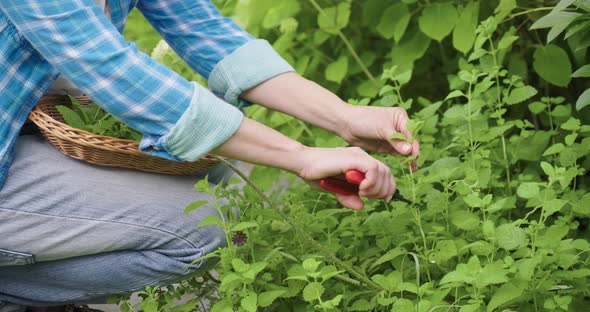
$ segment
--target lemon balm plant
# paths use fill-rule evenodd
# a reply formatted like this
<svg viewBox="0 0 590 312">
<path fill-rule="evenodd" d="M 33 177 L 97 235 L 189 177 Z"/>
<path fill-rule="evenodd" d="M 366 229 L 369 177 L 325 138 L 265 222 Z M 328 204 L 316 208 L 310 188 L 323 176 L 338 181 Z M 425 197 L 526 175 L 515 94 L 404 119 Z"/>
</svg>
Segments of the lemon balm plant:
<svg viewBox="0 0 590 312">
<path fill-rule="evenodd" d="M 572 48 L 568 42 L 554 41 L 548 46 L 544 40 L 548 30 L 528 29 L 543 17 L 560 12 L 584 14 L 585 1 L 437 1 L 282 1 L 253 0 L 247 1 L 216 1 L 219 6 L 256 34 L 272 39 L 275 47 L 302 73 L 333 88 L 356 105 L 404 106 L 412 115 L 414 135 L 422 141 L 418 172 L 412 173 L 403 165 L 408 159 L 380 156 L 392 169 L 397 178 L 399 192 L 410 202 L 367 202 L 365 211 L 344 210 L 330 194 L 320 193 L 300 183 L 293 183 L 283 192 L 263 193 L 276 180 L 259 171 L 247 178 L 247 187 L 210 188 L 204 180 L 195 187 L 225 200 L 214 203 L 224 218 L 208 217 L 199 226 L 221 226 L 226 232 L 227 246 L 208 256 L 220 260 L 215 269 L 220 275 L 202 282 L 217 290 L 204 296 L 212 311 L 584 311 L 589 304 L 590 250 L 588 227 L 590 215 L 590 123 L 581 106 L 574 107 L 586 87 L 584 79 L 565 83 L 565 64 L 588 62 L 586 49 Z M 330 146 L 343 144 L 328 134 L 281 114 L 254 107 L 249 114 L 308 144 Z M 199 299 L 177 308 L 171 303 L 176 294 L 195 293 L 198 282 L 192 280 L 169 291 L 151 289 L 144 293 L 144 312 L 201 309 Z M 588 21 L 578 15 L 567 26 L 564 35 Z M 199 201 L 186 208 L 187 214 L 205 203 Z M 239 207 L 239 219 L 230 212 Z"/>
</svg>

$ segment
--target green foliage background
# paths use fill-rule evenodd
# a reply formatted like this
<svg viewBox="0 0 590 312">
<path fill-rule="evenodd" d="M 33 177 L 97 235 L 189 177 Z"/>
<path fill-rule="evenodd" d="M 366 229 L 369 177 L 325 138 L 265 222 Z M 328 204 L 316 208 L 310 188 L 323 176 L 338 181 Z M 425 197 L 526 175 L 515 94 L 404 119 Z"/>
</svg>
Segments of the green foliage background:
<svg viewBox="0 0 590 312">
<path fill-rule="evenodd" d="M 221 260 L 215 268 L 221 274 L 220 281 L 210 277 L 200 284 L 190 281 L 170 291 L 147 289 L 142 307 L 144 311 L 174 310 L 183 311 L 198 308 L 198 300 L 174 309 L 171 299 L 183 293 L 197 292 L 213 301 L 213 311 L 585 311 L 590 303 L 589 237 L 590 197 L 589 187 L 590 149 L 589 84 L 590 0 L 541 1 L 413 0 L 216 0 L 219 8 L 256 36 L 265 38 L 304 76 L 327 87 L 354 105 L 400 106 L 408 110 L 417 126 L 422 148 L 418 173 L 407 172 L 399 158 L 378 156 L 394 170 L 401 194 L 413 204 L 370 202 L 362 213 L 340 208 L 331 195 L 320 194 L 297 182 L 283 192 L 274 191 L 266 203 L 250 185 L 242 190 L 209 186 L 203 181 L 196 188 L 229 199 L 229 203 L 215 203 L 221 212 L 229 212 L 232 207 L 241 208 L 240 219 L 211 217 L 200 226 L 222 226 L 227 233 L 228 245 L 211 256 Z M 331 134 L 284 115 L 253 105 L 247 114 L 306 144 L 318 146 L 341 146 L 345 143 Z M 125 35 L 147 53 L 151 54 L 160 39 L 136 11 L 132 13 Z M 153 56 L 190 79 L 199 79 L 172 51 L 163 49 Z M 282 175 L 275 170 L 256 167 L 249 179 L 268 192 Z M 236 233 L 249 237 L 244 247 L 231 244 Z M 215 286 L 213 294 L 195 286 L 204 284 Z M 204 203 L 197 203 L 187 208 L 188 213 Z"/>
</svg>

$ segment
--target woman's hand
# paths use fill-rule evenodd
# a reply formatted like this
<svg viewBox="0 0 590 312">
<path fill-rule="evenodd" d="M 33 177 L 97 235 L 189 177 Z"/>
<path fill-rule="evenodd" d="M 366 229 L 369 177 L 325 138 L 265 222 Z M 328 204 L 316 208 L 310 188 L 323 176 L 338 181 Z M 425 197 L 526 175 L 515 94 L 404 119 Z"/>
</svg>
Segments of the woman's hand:
<svg viewBox="0 0 590 312">
<path fill-rule="evenodd" d="M 371 107 L 361 106 L 350 106 L 344 115 L 345 123 L 345 128 L 338 132 L 349 143 L 367 150 L 395 155 L 397 154 L 418 156 L 420 149 L 418 140 L 414 139 L 412 143 L 408 143 L 402 140 L 391 140 L 390 137 L 396 133 L 401 133 L 407 138 L 412 138 L 407 126 L 409 119 L 405 110 L 401 108 Z M 411 169 L 416 172 L 417 169 L 416 159 L 411 162 Z"/>
<path fill-rule="evenodd" d="M 393 176 L 387 166 L 373 158 L 360 148 L 356 147 L 348 148 L 305 148 L 300 153 L 301 166 L 298 175 L 311 185 L 319 189 L 319 180 L 326 178 L 345 174 L 348 170 L 355 169 L 365 173 L 365 178 L 359 186 L 359 195 L 347 195 L 335 194 L 339 202 L 346 207 L 358 210 L 362 209 L 364 206 L 360 196 L 366 197 L 370 199 L 382 199 L 389 201 L 395 192 L 396 188 L 396 184 Z"/>
<path fill-rule="evenodd" d="M 416 139 L 407 148 L 405 142 L 389 139 L 395 133 L 401 133 L 409 138 L 410 134 L 407 128 L 408 117 L 406 111 L 400 108 L 369 107 L 353 106 L 344 102 L 334 94 L 315 83 L 302 77 L 295 73 L 286 73 L 271 79 L 243 93 L 241 97 L 275 110 L 280 111 L 328 130 L 342 137 L 351 144 L 367 150 L 393 154 L 413 155 L 418 156 L 419 152 L 419 145 Z M 416 170 L 416 160 L 411 163 L 411 169 Z"/>
</svg>

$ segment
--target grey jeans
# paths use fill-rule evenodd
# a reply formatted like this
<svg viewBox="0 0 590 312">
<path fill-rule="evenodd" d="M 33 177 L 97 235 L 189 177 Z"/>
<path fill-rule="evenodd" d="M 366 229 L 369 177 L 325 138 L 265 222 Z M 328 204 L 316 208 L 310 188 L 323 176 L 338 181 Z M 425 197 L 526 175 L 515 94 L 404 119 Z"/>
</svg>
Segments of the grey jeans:
<svg viewBox="0 0 590 312">
<path fill-rule="evenodd" d="M 202 218 L 218 212 L 211 203 L 187 215 L 182 212 L 188 204 L 197 200 L 212 200 L 208 195 L 195 191 L 193 187 L 199 176 L 169 176 L 122 169 L 95 166 L 64 156 L 38 135 L 19 136 L 15 160 L 10 169 L 5 185 L 0 191 L 0 309 L 7 303 L 37 306 L 71 303 L 101 303 L 111 294 L 132 292 L 150 285 L 173 283 L 210 267 L 210 260 L 191 262 L 227 243 L 223 232 L 215 226 L 196 227 Z M 209 172 L 212 181 L 218 182 L 228 172 L 219 166 Z"/>
</svg>

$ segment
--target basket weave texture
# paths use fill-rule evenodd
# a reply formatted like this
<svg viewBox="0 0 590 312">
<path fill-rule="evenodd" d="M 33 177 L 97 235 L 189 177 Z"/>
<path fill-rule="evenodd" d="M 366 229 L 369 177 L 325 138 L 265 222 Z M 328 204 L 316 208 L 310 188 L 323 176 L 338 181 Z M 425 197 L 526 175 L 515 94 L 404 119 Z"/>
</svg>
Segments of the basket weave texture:
<svg viewBox="0 0 590 312">
<path fill-rule="evenodd" d="M 135 169 L 143 171 L 175 175 L 187 175 L 205 171 L 220 162 L 209 155 L 194 162 L 177 162 L 150 155 L 140 151 L 138 142 L 94 134 L 84 130 L 74 128 L 64 123 L 64 119 L 55 107 L 59 105 L 71 106 L 71 101 L 66 95 L 44 95 L 29 115 L 29 119 L 37 126 L 48 141 L 65 155 L 97 165 Z M 82 105 L 88 105 L 93 101 L 87 96 L 76 97 Z"/>
</svg>

